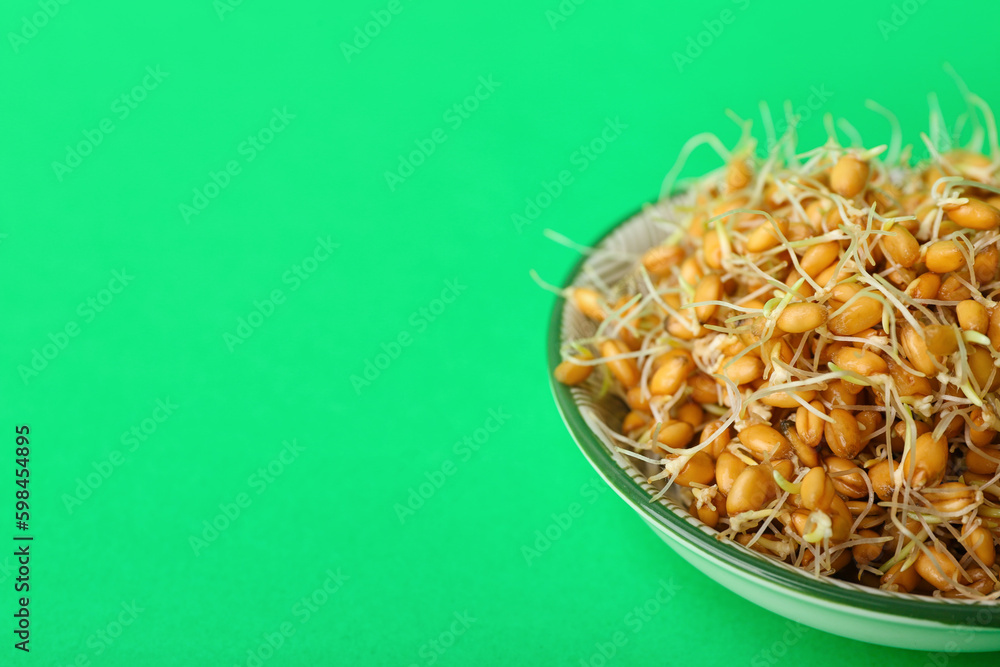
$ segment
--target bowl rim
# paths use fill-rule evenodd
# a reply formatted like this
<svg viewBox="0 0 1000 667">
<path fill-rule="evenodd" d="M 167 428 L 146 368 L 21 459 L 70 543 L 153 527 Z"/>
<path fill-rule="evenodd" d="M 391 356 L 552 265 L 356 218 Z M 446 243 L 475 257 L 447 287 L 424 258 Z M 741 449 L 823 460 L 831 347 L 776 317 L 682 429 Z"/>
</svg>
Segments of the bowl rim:
<svg viewBox="0 0 1000 667">
<path fill-rule="evenodd" d="M 938 598 L 873 590 L 869 592 L 842 587 L 746 550 L 714 537 L 650 496 L 631 475 L 614 460 L 606 447 L 586 422 L 569 388 L 554 379 L 554 369 L 561 361 L 562 329 L 566 298 L 556 295 L 551 312 L 547 345 L 548 379 L 560 415 L 583 454 L 607 483 L 646 519 L 721 564 L 745 573 L 748 577 L 760 579 L 771 586 L 780 588 L 795 596 L 807 595 L 833 605 L 845 606 L 869 613 L 906 617 L 910 619 L 975 631 L 989 631 L 1000 628 L 1000 601 L 986 602 Z M 621 227 L 631 221 L 656 201 L 650 201 L 603 232 L 590 247 L 599 247 Z M 573 266 L 562 283 L 562 289 L 572 286 L 588 258 L 585 254 Z M 983 610 L 989 610 L 989 618 L 985 623 L 979 618 Z"/>
</svg>

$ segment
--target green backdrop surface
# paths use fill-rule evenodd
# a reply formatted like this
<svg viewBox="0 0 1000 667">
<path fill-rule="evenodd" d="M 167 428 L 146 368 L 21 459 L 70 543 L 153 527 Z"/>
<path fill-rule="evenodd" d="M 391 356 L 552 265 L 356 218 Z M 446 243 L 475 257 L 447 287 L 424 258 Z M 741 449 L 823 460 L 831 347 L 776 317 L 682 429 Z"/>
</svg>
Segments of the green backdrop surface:
<svg viewBox="0 0 1000 667">
<path fill-rule="evenodd" d="M 0 160 L 1 433 L 7 433 L 0 465 L 0 541 L 31 534 L 30 655 L 13 648 L 16 568 L 13 546 L 0 550 L 3 665 L 369 665 L 836 664 L 985 664 L 996 656 L 932 656 L 864 645 L 791 623 L 740 599 L 683 563 L 607 489 L 579 454 L 557 416 L 545 379 L 545 330 L 552 297 L 529 280 L 530 268 L 552 282 L 561 280 L 577 255 L 544 237 L 549 228 L 585 244 L 653 196 L 687 137 L 708 130 L 733 143 L 739 132 L 724 111 L 754 117 L 759 99 L 809 110 L 800 127 L 806 144 L 823 140 L 822 114 L 848 117 L 870 146 L 887 141 L 886 122 L 863 106 L 869 97 L 896 111 L 911 143 L 927 125 L 927 94 L 936 90 L 952 118 L 962 104 L 941 64 L 948 60 L 985 99 L 1000 105 L 996 3 L 905 2 L 782 3 L 747 0 L 657 4 L 567 0 L 486 4 L 441 1 L 97 3 L 63 0 L 9 0 L 0 7 L 3 145 Z M 30 426 L 30 523 L 27 532 L 14 529 L 15 426 Z M 718 166 L 711 154 L 697 153 L 686 174 Z"/>
</svg>

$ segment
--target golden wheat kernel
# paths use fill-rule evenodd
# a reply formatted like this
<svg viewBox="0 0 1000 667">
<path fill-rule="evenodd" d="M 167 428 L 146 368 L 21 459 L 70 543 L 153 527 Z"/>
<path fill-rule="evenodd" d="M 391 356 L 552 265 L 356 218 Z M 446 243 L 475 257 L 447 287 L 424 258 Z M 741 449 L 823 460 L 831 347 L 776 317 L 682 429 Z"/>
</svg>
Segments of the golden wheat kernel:
<svg viewBox="0 0 1000 667">
<path fill-rule="evenodd" d="M 835 456 L 831 456 L 824 459 L 824 464 L 837 492 L 846 498 L 856 499 L 867 498 L 868 494 L 868 487 L 866 483 L 866 473 L 851 460 Z"/>
<path fill-rule="evenodd" d="M 938 484 L 943 478 L 947 468 L 949 450 L 947 440 L 943 438 L 934 438 L 932 433 L 927 433 L 918 437 L 914 443 L 912 449 L 905 454 L 899 464 L 902 468 L 904 478 L 909 478 L 911 489 L 918 490 Z"/>
<path fill-rule="evenodd" d="M 838 259 L 841 247 L 838 241 L 830 241 L 810 246 L 799 261 L 799 265 L 804 273 L 814 278 L 833 264 Z"/>
<path fill-rule="evenodd" d="M 727 448 L 731 441 L 731 430 L 728 426 L 723 429 L 724 420 L 719 419 L 708 422 L 704 427 L 700 435 L 699 444 L 709 442 L 704 451 L 706 451 L 712 458 L 717 460 Z"/>
<path fill-rule="evenodd" d="M 903 352 L 913 368 L 929 377 L 935 377 L 938 373 L 934 357 L 929 351 L 927 342 L 921 334 L 909 324 L 905 324 L 901 330 L 900 341 Z"/>
<path fill-rule="evenodd" d="M 832 168 L 830 175 L 830 186 L 838 194 L 847 198 L 852 198 L 861 193 L 867 183 L 870 172 L 870 167 L 868 163 L 850 155 L 843 155 Z"/>
<path fill-rule="evenodd" d="M 787 277 L 784 282 L 788 289 L 796 298 L 803 299 L 811 298 L 815 295 L 815 291 L 811 284 L 807 282 L 802 282 L 796 286 L 796 283 L 799 283 L 801 276 L 798 271 L 793 269 L 789 272 Z"/>
<path fill-rule="evenodd" d="M 993 535 L 990 531 L 979 525 L 960 541 L 968 552 L 976 555 L 983 564 L 987 567 L 992 567 L 996 559 L 996 553 Z"/>
<path fill-rule="evenodd" d="M 974 272 L 976 279 L 981 285 L 995 281 L 998 265 L 1000 265 L 1000 251 L 994 244 L 980 250 L 975 254 L 974 261 Z"/>
<path fill-rule="evenodd" d="M 594 366 L 578 364 L 570 360 L 564 360 L 555 368 L 554 375 L 556 380 L 563 384 L 571 386 L 580 384 L 586 380 L 592 372 Z M 577 355 L 582 360 L 589 360 L 593 359 L 593 355 L 588 352 Z"/>
<path fill-rule="evenodd" d="M 881 239 L 882 246 L 886 254 L 894 263 L 906 268 L 912 267 L 919 259 L 919 243 L 910 231 L 899 225 L 894 225 Z"/>
<path fill-rule="evenodd" d="M 716 205 L 711 211 L 712 217 L 720 216 L 731 211 L 739 209 L 746 208 L 749 203 L 749 198 L 745 196 L 737 196 L 733 197 L 730 197 Z"/>
<path fill-rule="evenodd" d="M 943 274 L 955 271 L 965 265 L 965 258 L 956 242 L 949 240 L 935 242 L 928 246 L 924 258 L 925 264 L 929 270 L 939 274 Z"/>
<path fill-rule="evenodd" d="M 938 300 L 957 302 L 972 298 L 973 294 L 969 287 L 968 288 L 958 274 L 953 273 L 946 276 L 943 280 L 941 286 L 938 291 Z"/>
<path fill-rule="evenodd" d="M 975 502 L 976 496 L 975 489 L 959 482 L 947 482 L 931 488 L 925 488 L 923 492 L 925 498 L 940 512 L 963 512 Z"/>
<path fill-rule="evenodd" d="M 666 396 L 675 394 L 683 384 L 690 370 L 687 359 L 681 356 L 673 356 L 663 361 L 659 366 L 650 379 L 649 384 L 650 394 Z"/>
<path fill-rule="evenodd" d="M 622 428 L 623 432 L 627 434 L 639 429 L 644 428 L 650 424 L 652 420 L 651 414 L 645 412 L 632 410 L 624 417 Z"/>
<path fill-rule="evenodd" d="M 792 453 L 791 444 L 779 431 L 765 424 L 753 424 L 740 431 L 738 435 L 740 442 L 747 447 L 758 461 L 785 459 L 789 458 Z"/>
<path fill-rule="evenodd" d="M 680 486 L 690 487 L 694 484 L 705 486 L 712 484 L 714 480 L 714 472 L 715 464 L 707 454 L 699 450 L 693 454 L 683 468 L 675 481 Z"/>
<path fill-rule="evenodd" d="M 784 408 L 796 408 L 801 405 L 800 401 L 809 402 L 813 400 L 817 394 L 817 390 L 811 390 L 779 391 L 762 396 L 759 400 L 762 404 L 773 407 Z"/>
<path fill-rule="evenodd" d="M 965 463 L 968 470 L 975 474 L 981 474 L 994 475 L 1000 465 L 1000 448 L 996 447 L 988 447 L 978 446 L 975 448 L 970 447 L 966 452 Z"/>
<path fill-rule="evenodd" d="M 920 576 L 926 581 L 939 590 L 947 590 L 955 587 L 951 581 L 955 576 L 958 565 L 950 553 L 939 547 L 934 547 L 921 552 L 914 566 Z"/>
<path fill-rule="evenodd" d="M 788 333 L 802 333 L 816 329 L 827 322 L 828 311 L 825 306 L 814 303 L 791 303 L 785 307 L 779 316 L 776 323 L 779 328 Z"/>
<path fill-rule="evenodd" d="M 947 325 L 929 325 L 924 328 L 923 336 L 928 352 L 935 355 L 944 356 L 951 354 L 958 349 L 958 341 L 953 328 Z"/>
<path fill-rule="evenodd" d="M 827 323 L 828 330 L 835 335 L 844 336 L 852 336 L 859 332 L 874 326 L 882 321 L 883 305 L 879 300 L 866 296 L 860 296 L 852 302 L 838 314 L 830 318 Z"/>
<path fill-rule="evenodd" d="M 838 408 L 829 411 L 829 417 L 834 421 L 825 423 L 824 433 L 828 447 L 840 458 L 852 459 L 860 452 L 864 445 L 857 421 L 851 412 Z"/>
<path fill-rule="evenodd" d="M 994 349 L 1000 350 L 1000 306 L 994 306 L 988 310 L 990 318 L 987 333 L 991 344 Z"/>
<path fill-rule="evenodd" d="M 764 365 L 762 360 L 758 357 L 747 354 L 735 360 L 724 360 L 721 372 L 722 375 L 738 385 L 747 384 L 763 377 Z"/>
<path fill-rule="evenodd" d="M 966 577 L 959 573 L 960 583 L 973 589 L 978 593 L 984 596 L 994 592 L 994 582 L 990 577 L 992 573 L 988 574 L 983 568 L 975 567 L 970 568 L 968 566 L 965 571 Z M 943 591 L 943 597 L 956 597 L 965 598 L 966 594 L 957 590 Z"/>
<path fill-rule="evenodd" d="M 713 229 L 705 232 L 702 241 L 702 251 L 704 260 L 707 265 L 714 269 L 719 269 L 722 265 L 722 245 L 717 231 Z"/>
<path fill-rule="evenodd" d="M 905 293 L 909 296 L 915 299 L 936 299 L 941 285 L 941 278 L 938 274 L 931 272 L 927 272 L 916 277 L 906 288 Z"/>
<path fill-rule="evenodd" d="M 967 203 L 954 208 L 946 208 L 946 216 L 961 227 L 978 230 L 992 230 L 1000 225 L 1000 210 L 988 203 L 974 198 L 969 198 Z"/>
<path fill-rule="evenodd" d="M 992 355 L 987 349 L 977 345 L 966 344 L 967 361 L 977 388 L 984 394 L 994 390 L 1000 385 L 1000 372 L 995 367 Z M 991 375 L 994 379 L 990 382 Z"/>
<path fill-rule="evenodd" d="M 902 568 L 905 562 L 901 561 L 891 567 L 881 578 L 881 585 L 884 589 L 907 593 L 913 590 L 920 583 L 920 575 L 914 567 L 910 567 L 904 571 Z"/>
<path fill-rule="evenodd" d="M 855 545 L 851 550 L 855 563 L 859 566 L 867 565 L 879 558 L 882 552 L 882 543 L 868 543 Z M 870 530 L 859 530 L 858 537 L 870 539 L 880 537 L 880 535 L 874 531 Z"/>
<path fill-rule="evenodd" d="M 746 242 L 746 251 L 749 253 L 760 253 L 775 247 L 781 243 L 781 237 L 787 234 L 789 226 L 787 221 L 782 219 L 762 219 L 761 223 L 748 236 Z"/>
<path fill-rule="evenodd" d="M 698 508 L 697 501 L 692 501 L 688 509 L 689 513 L 693 516 L 697 518 L 710 528 L 716 528 L 720 517 L 720 513 L 718 509 L 711 506 L 705 505 Z M 720 499 L 716 498 L 714 502 L 718 503 Z"/>
<path fill-rule="evenodd" d="M 598 292 L 591 288 L 574 288 L 571 293 L 572 299 L 578 310 L 583 313 L 587 317 L 596 321 L 603 321 L 606 315 L 602 300 Z"/>
<path fill-rule="evenodd" d="M 753 170 L 745 159 L 738 158 L 732 161 L 729 166 L 726 179 L 727 189 L 731 192 L 739 190 L 745 187 L 751 183 L 753 176 Z"/>
<path fill-rule="evenodd" d="M 712 273 L 704 276 L 697 285 L 693 298 L 693 302 L 697 303 L 709 301 L 719 301 L 723 295 L 722 281 L 720 275 Z M 706 322 L 714 315 L 718 308 L 718 304 L 706 304 L 695 307 L 695 314 L 700 322 Z"/>
<path fill-rule="evenodd" d="M 637 386 L 630 389 L 626 392 L 626 402 L 630 409 L 636 411 L 649 411 L 649 396 L 645 393 L 641 387 Z"/>
<path fill-rule="evenodd" d="M 823 437 L 825 421 L 811 410 L 801 406 L 796 410 L 795 426 L 798 434 L 806 445 L 812 448 L 817 447 Z M 808 405 L 821 414 L 826 414 L 826 409 L 820 401 L 813 401 Z"/>
<path fill-rule="evenodd" d="M 814 447 L 807 445 L 799 435 L 792 422 L 786 420 L 781 422 L 780 427 L 780 431 L 792 446 L 794 454 L 798 459 L 799 464 L 809 467 L 814 467 L 819 464 L 819 456 Z"/>
<path fill-rule="evenodd" d="M 858 422 L 860 431 L 861 431 L 863 440 L 869 440 L 872 434 L 882 428 L 884 421 L 881 412 L 874 410 L 862 410 L 855 413 L 855 417 Z"/>
<path fill-rule="evenodd" d="M 704 411 L 700 405 L 692 401 L 688 401 L 676 409 L 676 418 L 691 425 L 693 429 L 697 429 L 701 424 L 704 419 Z"/>
<path fill-rule="evenodd" d="M 657 437 L 659 443 L 671 448 L 678 449 L 686 447 L 691 441 L 694 435 L 694 428 L 687 422 L 675 419 L 669 419 L 661 424 Z"/>
<path fill-rule="evenodd" d="M 904 290 L 915 280 L 917 275 L 915 271 L 911 269 L 901 268 L 893 268 L 886 276 L 887 280 L 897 289 Z"/>
<path fill-rule="evenodd" d="M 655 277 L 660 277 L 669 275 L 672 268 L 684 259 L 685 254 L 683 249 L 676 245 L 662 245 L 650 249 L 645 252 L 642 257 L 642 263 L 648 272 Z"/>
<path fill-rule="evenodd" d="M 879 354 L 854 347 L 844 347 L 833 353 L 833 362 L 842 369 L 851 371 L 865 377 L 877 374 L 888 374 L 888 366 L 886 362 Z"/>
<path fill-rule="evenodd" d="M 724 495 L 728 496 L 735 481 L 748 466 L 748 464 L 730 452 L 722 452 L 716 460 L 715 473 L 716 482 L 720 492 Z"/>
<path fill-rule="evenodd" d="M 959 324 L 963 330 L 972 331 L 985 334 L 988 328 L 989 322 L 989 316 L 985 306 L 974 300 L 963 300 L 956 307 L 956 313 Z"/>
<path fill-rule="evenodd" d="M 773 480 L 771 467 L 763 464 L 748 467 L 742 471 L 733 484 L 729 494 L 727 494 L 727 511 L 730 517 L 743 512 L 759 510 L 777 496 L 777 487 Z"/>
<path fill-rule="evenodd" d="M 687 258 L 680 264 L 680 276 L 688 286 L 694 286 L 698 284 L 704 274 L 696 258 L 692 256 Z"/>
<path fill-rule="evenodd" d="M 624 358 L 605 362 L 608 369 L 617 380 L 627 389 L 634 387 L 639 383 L 640 375 L 635 358 Z M 600 349 L 602 357 L 612 357 L 630 352 L 625 344 L 615 339 L 609 339 L 600 344 Z"/>
<path fill-rule="evenodd" d="M 688 384 L 691 389 L 691 399 L 700 404 L 716 404 L 719 400 L 719 387 L 715 380 L 710 376 L 702 372 L 698 372 L 688 378 Z"/>
<path fill-rule="evenodd" d="M 889 374 L 892 378 L 897 392 L 900 396 L 909 396 L 920 397 L 929 395 L 935 392 L 930 379 L 912 374 L 901 365 L 889 359 L 887 362 L 889 369 Z"/>
<path fill-rule="evenodd" d="M 824 469 L 820 467 L 813 467 L 801 481 L 800 490 L 801 501 L 804 507 L 810 510 L 828 510 L 836 494 L 836 490 Z"/>
<path fill-rule="evenodd" d="M 815 235 L 815 231 L 810 224 L 803 222 L 790 222 L 788 232 L 786 235 L 786 239 L 790 242 L 802 241 L 811 238 Z"/>
</svg>

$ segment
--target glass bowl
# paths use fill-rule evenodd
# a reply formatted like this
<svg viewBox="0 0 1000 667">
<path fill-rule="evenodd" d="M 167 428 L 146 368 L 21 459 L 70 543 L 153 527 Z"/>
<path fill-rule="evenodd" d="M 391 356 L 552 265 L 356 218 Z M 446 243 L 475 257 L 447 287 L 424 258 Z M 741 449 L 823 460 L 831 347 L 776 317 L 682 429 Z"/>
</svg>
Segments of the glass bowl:
<svg viewBox="0 0 1000 667">
<path fill-rule="evenodd" d="M 827 577 L 821 577 L 767 557 L 728 540 L 719 540 L 717 532 L 691 516 L 674 495 L 652 500 L 657 490 L 645 481 L 651 472 L 635 467 L 643 464 L 618 454 L 600 425 L 616 408 L 597 398 L 597 372 L 584 384 L 570 388 L 553 380 L 553 371 L 560 361 L 560 345 L 568 338 L 587 333 L 594 325 L 559 297 L 552 310 L 548 340 L 549 377 L 555 401 L 566 426 L 582 452 L 605 482 L 681 557 L 709 577 L 749 601 L 782 616 L 816 629 L 875 644 L 930 651 L 973 652 L 1000 651 L 1000 602 L 976 602 L 883 591 Z M 590 284 L 597 278 L 612 286 L 634 266 L 637 258 L 647 248 L 665 238 L 668 232 L 661 222 L 671 219 L 672 206 L 686 202 L 684 196 L 647 206 L 610 230 L 595 244 L 595 252 L 581 259 L 570 273 L 563 286 Z"/>
</svg>

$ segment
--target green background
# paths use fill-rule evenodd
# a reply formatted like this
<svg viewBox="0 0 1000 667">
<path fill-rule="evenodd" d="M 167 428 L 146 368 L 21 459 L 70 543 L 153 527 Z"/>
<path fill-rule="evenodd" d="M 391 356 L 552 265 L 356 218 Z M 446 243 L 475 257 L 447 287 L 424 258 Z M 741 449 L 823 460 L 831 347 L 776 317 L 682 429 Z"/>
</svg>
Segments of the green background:
<svg viewBox="0 0 1000 667">
<path fill-rule="evenodd" d="M 624 636 L 609 664 L 832 664 L 848 654 L 856 665 L 923 664 L 928 656 L 863 645 L 795 625 L 739 599 L 680 560 L 602 484 L 566 434 L 548 391 L 544 344 L 551 297 L 528 278 L 532 267 L 550 282 L 561 281 L 577 255 L 543 236 L 548 227 L 586 244 L 656 193 L 686 138 L 713 130 L 731 145 L 739 132 L 723 111 L 753 117 L 759 100 L 802 106 L 816 88 L 830 96 L 801 127 L 806 147 L 823 140 L 822 112 L 849 117 L 871 146 L 888 140 L 886 121 L 863 107 L 869 97 L 896 111 L 911 143 L 927 125 L 927 93 L 937 90 L 951 118 L 963 106 L 941 63 L 949 60 L 984 99 L 999 104 L 998 47 L 987 29 L 1000 19 L 997 3 L 912 3 L 839 2 L 562 3 L 555 0 L 491 4 L 401 1 L 388 24 L 355 53 L 343 50 L 390 3 L 233 3 L 96 3 L 47 1 L 9 0 L 0 10 L 4 142 L 0 159 L 0 277 L 3 313 L 0 424 L 6 436 L 0 539 L 14 535 L 14 427 L 31 426 L 32 652 L 10 648 L 15 598 L 10 562 L 0 557 L 3 664 L 197 665 L 349 665 L 600 664 L 599 644 Z M 565 170 L 563 191 L 527 226 L 511 219 Z M 432 137 L 444 139 L 402 183 L 386 182 L 402 158 Z M 228 164 L 235 173 L 196 216 L 181 212 Z M 53 165 L 102 126 L 113 128 L 69 172 Z M 600 136 L 608 120 L 628 126 L 593 160 L 577 152 Z M 465 118 L 448 109 L 475 94 L 481 77 L 497 83 Z M 674 55 L 709 28 L 701 54 L 679 67 Z M 399 514 L 422 484 L 441 477 L 414 513 Z M 708 151 L 695 154 L 688 176 L 719 164 Z M 546 528 L 558 538 L 535 556 L 524 555 Z M 277 289 L 281 300 L 268 317 L 251 316 Z M 292 630 L 273 654 L 259 647 L 281 630 Z M 400 337 L 409 342 L 393 359 L 376 357 Z M 268 137 L 275 109 L 294 117 Z M 949 665 L 983 664 L 989 657 L 951 656 Z M 319 239 L 339 246 L 314 265 Z M 449 281 L 460 286 L 452 303 L 437 302 Z M 505 416 L 496 432 L 484 437 L 492 410 Z M 550 528 L 572 505 L 575 516 L 566 528 Z M 661 580 L 669 584 L 669 603 L 654 602 Z M 350 379 L 378 361 L 364 385 Z M 123 290 L 112 272 L 131 277 Z"/>
</svg>

